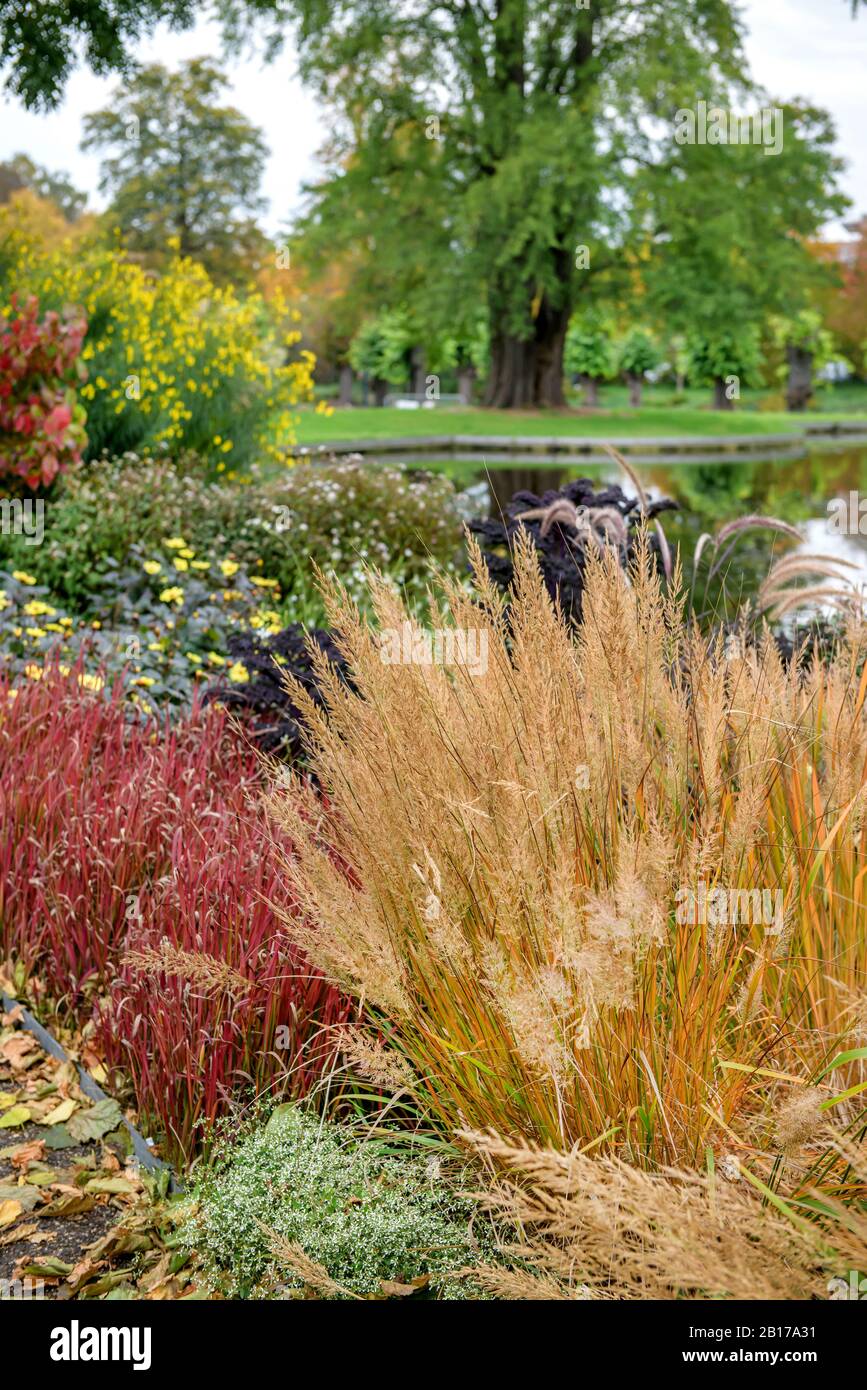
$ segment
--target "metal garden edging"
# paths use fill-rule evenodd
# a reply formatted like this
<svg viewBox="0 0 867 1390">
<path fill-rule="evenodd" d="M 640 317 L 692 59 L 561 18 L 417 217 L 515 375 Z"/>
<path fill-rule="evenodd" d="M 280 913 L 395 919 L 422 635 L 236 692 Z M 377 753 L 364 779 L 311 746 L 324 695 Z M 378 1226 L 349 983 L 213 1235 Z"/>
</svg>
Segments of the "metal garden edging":
<svg viewBox="0 0 867 1390">
<path fill-rule="evenodd" d="M 21 1009 L 21 1025 L 33 1035 L 48 1054 L 64 1063 L 72 1061 L 59 1043 L 23 1004 L 0 990 L 0 997 L 6 1012 Z M 135 1156 L 141 1166 L 153 1172 L 169 1171 L 169 1190 L 173 1192 L 182 1191 L 182 1186 L 179 1182 L 171 1165 L 152 1154 L 147 1143 L 141 1134 L 124 1116 L 122 1121 L 130 1136 Z M 88 1098 L 95 1101 L 111 1099 L 82 1065 L 74 1063 L 78 1072 L 81 1089 Z"/>
</svg>

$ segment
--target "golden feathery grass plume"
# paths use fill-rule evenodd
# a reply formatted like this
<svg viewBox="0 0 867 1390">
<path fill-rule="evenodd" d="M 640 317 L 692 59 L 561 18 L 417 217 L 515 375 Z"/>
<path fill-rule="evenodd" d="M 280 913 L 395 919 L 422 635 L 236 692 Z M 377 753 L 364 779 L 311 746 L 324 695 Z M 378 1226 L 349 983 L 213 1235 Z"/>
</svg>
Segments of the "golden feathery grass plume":
<svg viewBox="0 0 867 1390">
<path fill-rule="evenodd" d="M 312 1291 L 328 1298 L 335 1297 L 359 1300 L 360 1296 L 335 1281 L 324 1267 L 307 1254 L 299 1243 L 290 1241 L 260 1221 L 256 1221 L 267 1237 L 270 1249 L 275 1258 Z"/>
<path fill-rule="evenodd" d="M 525 1299 L 710 1299 L 781 1300 L 828 1297 L 829 1280 L 848 1268 L 848 1261 L 864 1253 L 867 1219 L 862 1214 L 835 1235 L 793 1220 L 763 1204 L 747 1182 L 667 1169 L 652 1174 L 613 1158 L 558 1152 L 521 1142 L 508 1142 L 493 1133 L 465 1132 L 461 1137 L 487 1163 L 492 1174 L 483 1202 L 503 1226 L 512 1226 L 516 1241 L 504 1247 L 506 1269 L 491 1264 L 468 1271 L 474 1281 L 497 1296 Z"/>
<path fill-rule="evenodd" d="M 208 990 L 221 990 L 233 994 L 244 994 L 250 991 L 252 982 L 235 970 L 227 963 L 203 952 L 190 952 L 177 947 L 164 938 L 157 947 L 143 946 L 128 950 L 121 958 L 121 965 L 129 965 L 144 974 L 170 974 L 189 981 L 199 987 Z"/>
<path fill-rule="evenodd" d="M 431 622 L 471 636 L 484 661 L 453 660 L 387 659 L 384 641 L 408 625 L 423 653 L 422 633 L 385 579 L 371 577 L 375 624 L 366 621 L 336 582 L 324 585 L 329 618 L 352 669 L 355 691 L 338 682 L 318 648 L 314 654 L 327 708 L 319 709 L 297 683 L 290 686 L 309 728 L 309 754 L 325 796 L 321 800 L 299 779 L 273 792 L 269 810 L 297 847 L 285 871 L 303 914 L 287 906 L 285 923 L 320 968 L 363 1002 L 378 1032 L 381 1023 L 414 1076 L 413 1101 L 447 1132 L 468 1125 L 567 1149 L 591 1143 L 642 1165 L 703 1166 L 706 1150 L 754 1133 L 757 1117 L 770 1118 L 776 1099 L 767 1073 L 810 1083 L 828 1066 L 852 1028 L 850 997 L 865 990 L 867 867 L 858 832 L 867 766 L 863 632 L 853 619 L 832 664 L 784 665 L 770 636 L 731 653 L 686 620 L 676 578 L 665 592 L 645 540 L 627 577 L 610 550 L 586 554 L 583 623 L 572 633 L 547 595 L 529 536 L 516 544 L 514 589 L 508 612 L 470 539 L 475 592 L 447 581 Z M 715 891 L 727 902 L 759 903 L 751 916 L 710 916 L 702 906 Z M 857 1059 L 833 1072 L 841 1090 L 862 1080 Z"/>
</svg>

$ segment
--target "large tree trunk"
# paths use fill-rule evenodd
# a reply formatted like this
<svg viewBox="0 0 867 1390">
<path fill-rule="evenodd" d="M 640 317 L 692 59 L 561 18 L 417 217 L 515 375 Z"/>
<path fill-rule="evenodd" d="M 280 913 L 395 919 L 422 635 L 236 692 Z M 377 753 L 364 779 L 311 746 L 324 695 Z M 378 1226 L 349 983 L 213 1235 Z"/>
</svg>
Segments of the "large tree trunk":
<svg viewBox="0 0 867 1390">
<path fill-rule="evenodd" d="M 351 406 L 352 402 L 353 374 L 353 369 L 347 364 L 340 366 L 339 377 L 339 393 L 337 402 L 339 406 Z"/>
<path fill-rule="evenodd" d="M 385 403 L 385 398 L 388 392 L 389 383 L 385 380 L 380 378 L 373 378 L 371 383 L 374 399 L 374 405 L 378 407 L 383 407 Z"/>
<path fill-rule="evenodd" d="M 641 396 L 643 379 L 641 375 L 630 373 L 626 373 L 626 379 L 629 390 L 629 406 L 635 408 L 639 408 L 641 404 Z"/>
<path fill-rule="evenodd" d="M 733 410 L 733 401 L 731 397 L 727 392 L 727 386 L 726 379 L 721 377 L 714 378 L 714 387 L 713 408 L 719 410 Z"/>
<path fill-rule="evenodd" d="M 467 405 L 472 404 L 473 390 L 476 374 L 476 368 L 471 364 L 466 364 L 458 367 L 457 375 L 458 387 L 458 393 L 463 404 Z"/>
<path fill-rule="evenodd" d="M 492 341 L 491 368 L 486 387 L 484 404 L 496 408 L 531 408 L 543 406 L 565 407 L 566 403 L 563 387 L 563 354 L 569 315 L 568 310 L 552 310 L 543 300 L 533 324 L 533 336 L 525 340 L 506 332 L 495 333 Z"/>
<path fill-rule="evenodd" d="M 582 374 L 579 377 L 582 393 L 583 403 L 592 408 L 598 407 L 599 401 L 599 393 L 598 395 L 599 384 L 598 379 Z"/>
<path fill-rule="evenodd" d="M 787 408 L 791 411 L 802 411 L 806 408 L 813 393 L 813 353 L 805 349 L 789 344 L 786 351 L 789 373 L 786 394 Z"/>
<path fill-rule="evenodd" d="M 414 347 L 411 353 L 411 392 L 422 397 L 426 395 L 426 355 L 423 347 Z"/>
</svg>

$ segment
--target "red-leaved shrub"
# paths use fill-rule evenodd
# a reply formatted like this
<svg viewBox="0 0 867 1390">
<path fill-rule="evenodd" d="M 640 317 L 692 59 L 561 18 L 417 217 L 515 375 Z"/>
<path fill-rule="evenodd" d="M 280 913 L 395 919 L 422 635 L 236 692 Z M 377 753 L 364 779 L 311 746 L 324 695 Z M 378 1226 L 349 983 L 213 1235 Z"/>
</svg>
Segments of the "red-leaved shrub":
<svg viewBox="0 0 867 1390">
<path fill-rule="evenodd" d="M 72 382 L 86 373 L 78 360 L 87 326 L 84 317 L 70 312 L 63 318 L 52 310 L 39 321 L 37 297 L 33 296 L 20 310 L 13 294 L 11 321 L 0 316 L 0 478 L 21 477 L 30 488 L 50 484 L 61 470 L 79 460 L 86 440 L 83 408 L 76 403 Z"/>
<path fill-rule="evenodd" d="M 64 675 L 49 663 L 39 679 L 0 680 L 0 953 L 31 973 L 66 1012 L 96 1021 L 95 1037 L 109 1067 L 122 1067 L 132 1080 L 140 1114 L 165 1132 L 172 1152 L 188 1157 L 203 1136 L 197 1125 L 222 1113 L 240 1090 L 302 1095 L 316 1079 L 330 1053 L 327 1030 L 347 1017 L 349 1005 L 307 962 L 267 903 L 284 897 L 277 860 L 289 844 L 272 844 L 254 805 L 261 775 L 256 756 L 228 725 L 224 710 L 201 707 L 175 726 L 130 722 L 119 689 L 94 693 L 82 688 L 80 667 Z"/>
</svg>

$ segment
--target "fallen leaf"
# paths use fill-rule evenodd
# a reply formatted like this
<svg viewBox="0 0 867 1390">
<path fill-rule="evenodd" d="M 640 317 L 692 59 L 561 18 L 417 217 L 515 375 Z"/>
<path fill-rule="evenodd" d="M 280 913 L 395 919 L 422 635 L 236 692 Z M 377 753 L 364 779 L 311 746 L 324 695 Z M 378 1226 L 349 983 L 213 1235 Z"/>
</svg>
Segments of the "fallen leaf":
<svg viewBox="0 0 867 1390">
<path fill-rule="evenodd" d="M 23 1213 L 23 1206 L 19 1200 L 5 1200 L 0 1203 L 0 1229 L 9 1226 Z"/>
<path fill-rule="evenodd" d="M 58 1174 L 51 1170 L 42 1168 L 34 1170 L 26 1174 L 25 1179 L 26 1184 L 39 1187 L 47 1186 L 56 1182 Z"/>
<path fill-rule="evenodd" d="M 380 1284 L 382 1292 L 389 1296 L 408 1297 L 427 1285 L 429 1281 L 429 1275 L 423 1275 L 408 1283 L 403 1283 L 395 1281 L 381 1280 Z"/>
<path fill-rule="evenodd" d="M 80 1142 L 86 1142 L 99 1139 L 122 1122 L 122 1113 L 116 1101 L 108 1098 L 98 1102 L 88 1110 L 78 1112 L 68 1121 L 68 1129 L 73 1138 Z"/>
<path fill-rule="evenodd" d="M 0 1238 L 0 1247 L 18 1242 L 20 1240 L 34 1240 L 38 1238 L 37 1234 L 39 1229 L 37 1223 L 19 1225 Z"/>
<path fill-rule="evenodd" d="M 22 1274 L 37 1277 L 55 1279 L 68 1277 L 72 1270 L 72 1265 L 56 1257 L 47 1256 L 43 1260 L 26 1264 L 21 1270 Z"/>
<path fill-rule="evenodd" d="M 133 1292 L 129 1283 L 131 1276 L 129 1271 L 124 1269 L 108 1272 L 92 1283 L 85 1284 L 80 1290 L 77 1296 L 83 1298 L 100 1298 L 104 1295 L 111 1295 L 112 1291 L 117 1290 L 115 1297 L 121 1296 L 119 1290 L 123 1287 L 131 1289 L 128 1296 L 133 1297 Z"/>
<path fill-rule="evenodd" d="M 0 1128 L 8 1128 L 19 1127 L 29 1121 L 31 1117 L 31 1111 L 27 1106 L 19 1104 L 13 1106 L 0 1117 Z"/>
<path fill-rule="evenodd" d="M 72 1098 L 63 1100 L 38 1122 L 48 1126 L 58 1125 L 68 1120 L 78 1108 L 78 1102 Z"/>
<path fill-rule="evenodd" d="M 41 1194 L 38 1188 L 30 1186 L 22 1186 L 5 1184 L 0 1186 L 0 1202 L 10 1200 L 19 1202 L 26 1211 L 32 1210 L 41 1200 Z"/>
<path fill-rule="evenodd" d="M 41 1161 L 45 1154 L 45 1145 L 43 1140 L 37 1139 L 14 1148 L 9 1155 L 10 1161 L 14 1167 L 24 1168 L 32 1161 Z"/>
<path fill-rule="evenodd" d="M 0 1053 L 14 1070 L 26 1070 L 40 1058 L 41 1052 L 35 1039 L 28 1033 L 18 1032 L 6 1041 L 0 1047 Z"/>
<path fill-rule="evenodd" d="M 140 1188 L 130 1180 L 120 1177 L 95 1178 L 88 1181 L 85 1185 L 85 1190 L 90 1192 L 123 1195 L 136 1195 Z"/>
<path fill-rule="evenodd" d="M 92 1209 L 96 1204 L 95 1196 L 82 1194 L 74 1196 L 62 1196 L 47 1207 L 43 1213 L 47 1216 L 64 1218 L 79 1215 Z"/>
<path fill-rule="evenodd" d="M 152 1294 L 170 1278 L 170 1255 L 165 1253 L 156 1264 L 139 1282 L 139 1286 L 145 1293 Z"/>
<path fill-rule="evenodd" d="M 43 1141 L 46 1147 L 52 1150 L 60 1150 L 75 1146 L 77 1141 L 70 1135 L 66 1125 L 55 1125 L 48 1129 L 43 1137 Z"/>
<path fill-rule="evenodd" d="M 75 1265 L 69 1274 L 67 1280 L 68 1284 L 79 1286 L 98 1270 L 104 1267 L 104 1261 L 96 1261 L 86 1255 L 79 1263 Z"/>
</svg>

